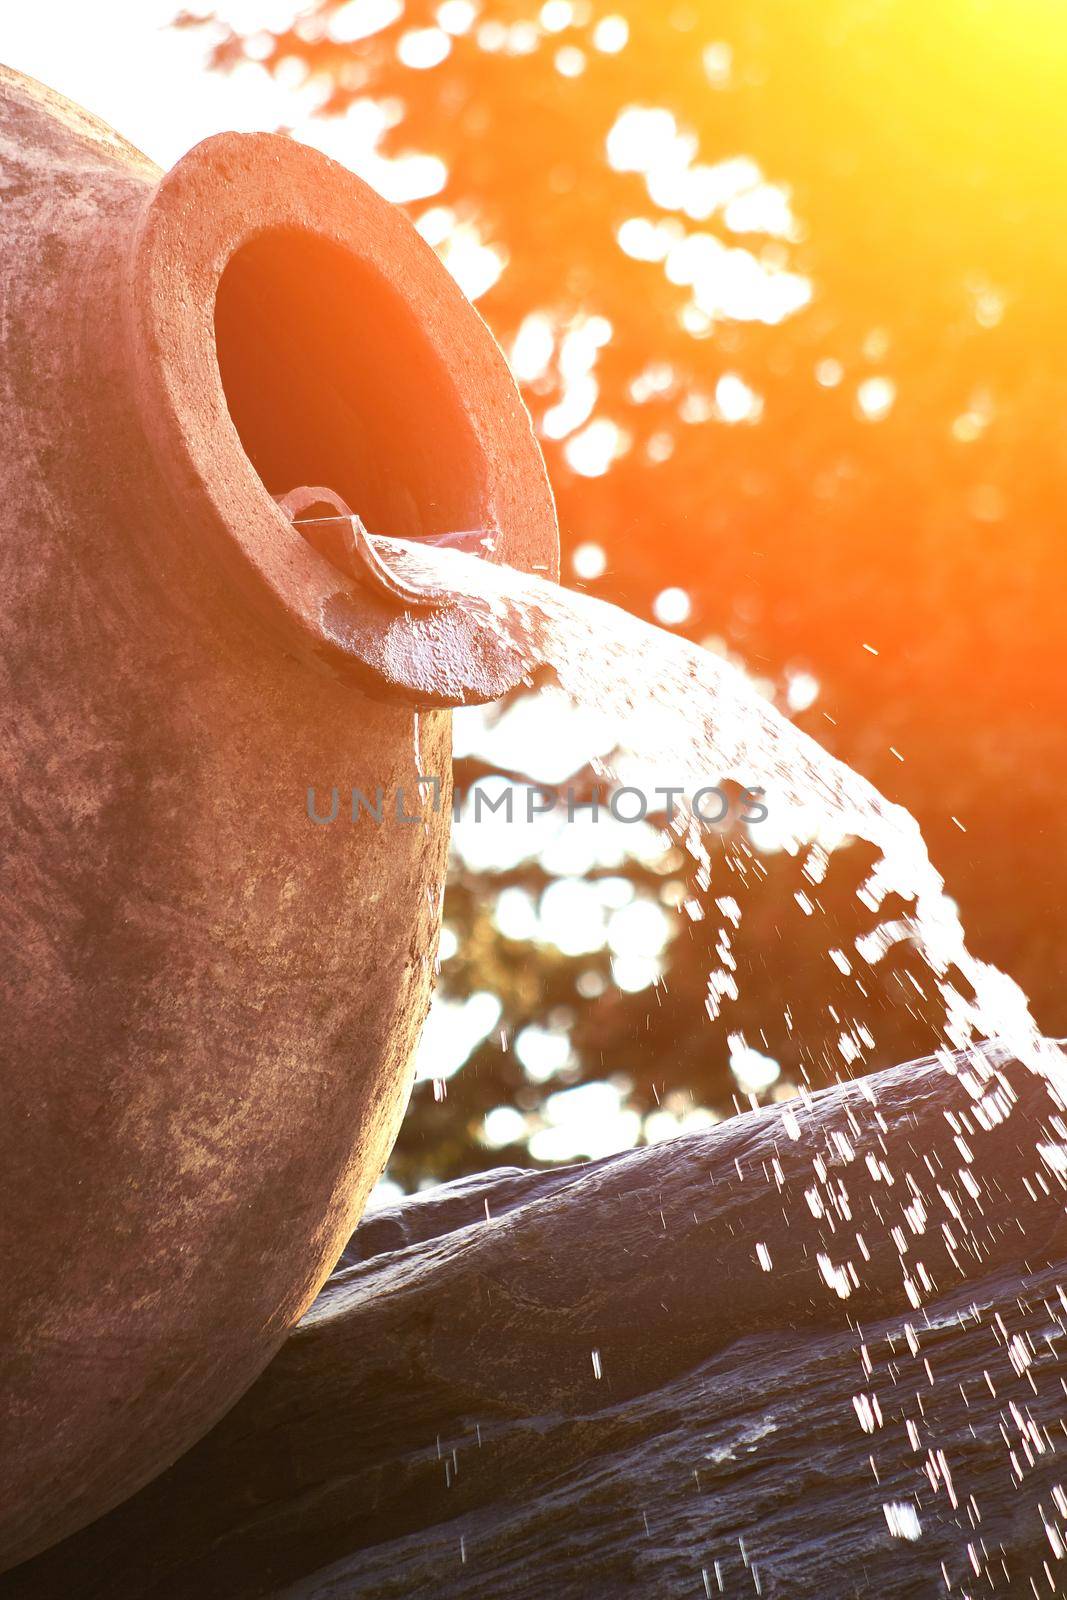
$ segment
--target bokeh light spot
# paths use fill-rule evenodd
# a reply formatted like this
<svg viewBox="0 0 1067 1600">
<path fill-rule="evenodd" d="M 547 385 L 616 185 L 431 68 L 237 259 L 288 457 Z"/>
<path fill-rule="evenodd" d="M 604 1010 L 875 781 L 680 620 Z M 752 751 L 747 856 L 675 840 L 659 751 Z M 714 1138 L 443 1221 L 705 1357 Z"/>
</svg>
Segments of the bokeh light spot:
<svg viewBox="0 0 1067 1600">
<path fill-rule="evenodd" d="M 451 37 L 441 28 L 430 28 L 410 31 L 402 35 L 397 46 L 398 58 L 404 66 L 418 70 L 428 70 L 441 64 L 449 55 L 452 45 Z"/>
<path fill-rule="evenodd" d="M 576 576 L 587 581 L 594 581 L 603 575 L 607 566 L 607 558 L 603 547 L 591 541 L 587 541 L 577 546 L 571 557 L 572 567 Z"/>
<path fill-rule="evenodd" d="M 335 43 L 346 44 L 368 37 L 388 26 L 403 14 L 402 0 L 349 0 L 330 15 L 327 22 L 327 33 Z"/>
<path fill-rule="evenodd" d="M 600 19 L 593 32 L 593 42 L 596 49 L 607 54 L 616 54 L 624 49 L 629 39 L 629 24 L 623 16 L 611 15 Z"/>
<path fill-rule="evenodd" d="M 887 417 L 896 400 L 896 386 L 892 379 L 884 376 L 872 376 L 862 381 L 857 388 L 856 399 L 858 413 L 864 420 L 872 422 L 880 421 Z"/>
<path fill-rule="evenodd" d="M 686 622 L 691 615 L 692 607 L 688 593 L 680 587 L 669 587 L 658 593 L 653 602 L 653 612 L 657 621 L 666 626 L 677 626 Z"/>
</svg>

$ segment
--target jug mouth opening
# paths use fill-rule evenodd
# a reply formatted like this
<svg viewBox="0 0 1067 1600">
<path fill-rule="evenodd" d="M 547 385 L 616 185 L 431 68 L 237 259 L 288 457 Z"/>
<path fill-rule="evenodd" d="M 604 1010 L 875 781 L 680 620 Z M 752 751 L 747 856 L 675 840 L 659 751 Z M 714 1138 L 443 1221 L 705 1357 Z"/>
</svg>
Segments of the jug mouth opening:
<svg viewBox="0 0 1067 1600">
<path fill-rule="evenodd" d="M 240 245 L 223 267 L 214 301 L 214 334 L 218 366 L 227 409 L 248 460 L 272 497 L 284 496 L 300 485 L 328 485 L 376 533 L 410 539 L 475 526 L 483 511 L 482 478 L 476 440 L 440 359 L 397 294 L 351 252 L 330 240 L 296 229 L 271 229 Z"/>
<path fill-rule="evenodd" d="M 372 533 L 411 539 L 482 526 L 501 530 L 492 559 L 552 577 L 558 576 L 558 537 L 551 491 L 530 421 L 493 337 L 437 257 L 402 214 L 351 173 L 286 136 L 222 134 L 190 150 L 151 192 L 129 262 L 127 316 L 141 416 L 160 468 L 189 514 L 182 522 L 260 616 L 286 632 L 286 646 L 361 682 L 370 691 L 428 706 L 493 699 L 520 680 L 523 665 L 504 652 L 496 663 L 472 634 L 471 620 L 457 605 L 429 620 L 391 607 L 338 568 L 300 534 L 274 500 L 303 484 L 324 484 L 345 500 Z"/>
</svg>

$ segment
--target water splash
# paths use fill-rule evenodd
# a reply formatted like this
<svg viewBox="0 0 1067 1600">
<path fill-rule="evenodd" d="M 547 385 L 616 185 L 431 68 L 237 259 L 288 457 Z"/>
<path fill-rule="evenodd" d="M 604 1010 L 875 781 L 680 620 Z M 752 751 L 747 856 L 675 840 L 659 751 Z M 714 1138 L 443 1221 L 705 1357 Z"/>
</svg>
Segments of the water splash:
<svg viewBox="0 0 1067 1600">
<path fill-rule="evenodd" d="M 548 664 L 569 699 L 595 708 L 618 723 L 618 748 L 646 770 L 683 787 L 675 830 L 710 882 L 706 827 L 685 797 L 707 784 L 728 780 L 765 789 L 786 849 L 806 852 L 805 871 L 812 884 L 821 881 L 830 852 L 852 839 L 865 840 L 880 856 L 860 894 L 874 913 L 894 895 L 911 908 L 905 916 L 885 920 L 854 942 L 860 958 L 873 963 L 903 941 L 914 943 L 934 978 L 946 1012 L 942 1032 L 947 1066 L 950 1051 L 969 1051 L 981 1040 L 993 1040 L 1050 1081 L 1061 1104 L 1067 1105 L 1067 1062 L 1058 1046 L 1041 1037 L 1022 989 L 1007 975 L 969 952 L 959 914 L 930 858 L 916 819 L 784 717 L 731 661 L 595 598 L 453 550 L 382 540 L 382 549 L 406 579 L 445 589 L 504 645 L 519 645 L 533 665 Z M 983 1081 L 992 1071 L 983 1053 L 973 1052 L 973 1069 Z"/>
<path fill-rule="evenodd" d="M 972 1116 L 945 1110 L 960 1161 L 954 1178 L 942 1168 L 927 1193 L 911 1171 L 891 1173 L 881 1139 L 865 1139 L 854 1115 L 812 1156 L 813 1183 L 804 1194 L 813 1218 L 827 1227 L 813 1265 L 827 1295 L 850 1303 L 872 1251 L 855 1224 L 844 1173 L 853 1166 L 859 1181 L 899 1186 L 897 1199 L 872 1212 L 899 1257 L 903 1293 L 916 1322 L 903 1325 L 903 1345 L 875 1351 L 855 1328 L 864 1388 L 852 1401 L 855 1424 L 871 1448 L 871 1535 L 918 1546 L 944 1520 L 959 1529 L 960 1592 L 970 1592 L 970 1576 L 1018 1594 L 1020 1577 L 1009 1570 L 1004 1549 L 988 1553 L 979 1534 L 982 1518 L 967 1454 L 950 1462 L 932 1431 L 942 1376 L 934 1368 L 938 1322 L 924 1309 L 941 1291 L 908 1243 L 934 1228 L 935 1202 L 951 1260 L 964 1277 L 964 1244 L 981 1264 L 988 1224 L 973 1238 L 966 1200 L 996 1208 L 1008 1199 L 998 1184 L 988 1190 L 972 1144 L 1011 1114 L 1016 1097 L 1000 1071 L 1011 1055 L 1042 1076 L 1054 1108 L 1067 1105 L 1067 1061 L 1058 1045 L 1041 1037 L 1023 992 L 1006 974 L 970 953 L 958 913 L 929 857 L 917 820 L 782 716 L 738 667 L 712 653 L 592 598 L 452 551 L 393 545 L 390 554 L 411 578 L 448 588 L 472 614 L 472 627 L 524 651 L 532 665 L 549 663 L 562 692 L 618 724 L 612 777 L 635 758 L 660 786 L 665 777 L 688 794 L 721 780 L 765 788 L 783 843 L 802 858 L 811 885 L 823 881 L 831 852 L 854 838 L 872 845 L 879 858 L 859 893 L 878 925 L 852 941 L 858 958 L 874 963 L 905 941 L 924 959 L 943 1003 L 940 1058 L 970 1099 Z M 1054 1440 L 1013 1397 L 1012 1380 L 1038 1395 L 1043 1324 L 1009 1330 L 997 1308 L 990 1324 L 1002 1356 L 997 1376 L 982 1374 L 993 1401 L 1004 1388 L 996 1438 L 1003 1441 L 1014 1489 L 1026 1487 Z M 1054 1114 L 1036 1142 L 1037 1170 L 1021 1184 L 1031 1199 L 1057 1181 L 1067 1189 L 1067 1126 Z M 902 1422 L 914 1465 L 914 1481 L 899 1498 L 885 1499 L 875 1454 L 883 1435 Z M 697 885 L 710 888 L 711 866 L 705 827 L 690 806 L 681 805 L 676 833 L 697 862 Z M 1039 1499 L 1035 1506 L 1054 1558 L 1067 1559 L 1067 1497 L 1054 1485 L 1051 1510 Z M 780 1255 L 788 1259 L 788 1214 L 785 1233 L 754 1241 L 754 1267 L 773 1274 Z M 783 1134 L 792 1144 L 806 1137 L 802 1098 L 778 1109 Z M 721 970 L 709 974 L 709 1012 L 731 983 L 728 955 Z M 840 974 L 854 969 L 849 953 L 837 947 L 828 952 Z M 755 1181 L 782 1183 L 777 1157 Z M 758 1570 L 739 1539 L 741 1558 L 758 1593 Z M 858 1092 L 876 1106 L 877 1085 L 861 1077 Z M 728 897 L 729 922 L 736 928 L 743 910 Z M 1055 1309 L 1046 1296 L 1039 1308 L 1060 1329 Z M 700 1567 L 705 1593 L 714 1593 L 709 1567 Z M 1062 1397 L 1051 1384 L 1050 1412 L 1055 1417 Z M 715 1590 L 723 1592 L 723 1570 L 714 1561 Z M 943 1559 L 939 1566 L 947 1590 L 955 1583 Z M 979 1323 L 985 1314 L 974 1301 L 966 1315 Z M 882 1381 L 891 1415 L 879 1401 L 875 1381 Z M 594 1376 L 601 1377 L 599 1350 L 592 1350 Z M 1046 1562 L 1043 1571 L 1052 1591 L 1056 1582 Z"/>
</svg>

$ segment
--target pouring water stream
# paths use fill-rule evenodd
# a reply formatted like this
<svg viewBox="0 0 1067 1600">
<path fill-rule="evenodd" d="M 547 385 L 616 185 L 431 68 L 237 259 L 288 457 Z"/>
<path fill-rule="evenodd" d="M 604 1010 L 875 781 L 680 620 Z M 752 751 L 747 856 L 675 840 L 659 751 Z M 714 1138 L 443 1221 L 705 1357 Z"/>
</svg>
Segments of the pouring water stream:
<svg viewBox="0 0 1067 1600">
<path fill-rule="evenodd" d="M 876 961 L 901 939 L 913 941 L 930 970 L 945 1005 L 944 1057 L 986 1041 L 998 1044 L 1047 1079 L 1060 1105 L 1067 1105 L 1067 1061 L 1058 1046 L 1040 1035 L 1023 991 L 1009 976 L 969 952 L 959 915 L 930 859 L 917 820 L 783 716 L 732 662 L 595 598 L 452 549 L 388 540 L 389 560 L 408 580 L 446 590 L 478 616 L 478 624 L 553 669 L 562 692 L 573 702 L 593 707 L 617 721 L 626 750 L 691 795 L 703 784 L 725 780 L 763 788 L 792 850 L 806 849 L 805 874 L 814 885 L 824 875 L 829 851 L 849 839 L 866 840 L 881 856 L 860 893 L 873 911 L 894 894 L 914 907 L 906 917 L 884 922 L 856 943 L 861 960 Z M 701 822 L 686 799 L 679 799 L 679 837 L 707 873 L 710 865 Z M 976 1050 L 973 1065 L 980 1080 L 991 1070 Z M 953 980 L 958 972 L 974 993 L 967 996 Z"/>
<path fill-rule="evenodd" d="M 813 884 L 822 880 L 831 850 L 852 839 L 866 840 L 880 856 L 859 896 L 880 920 L 874 931 L 854 940 L 860 961 L 875 962 L 904 939 L 920 952 L 945 1004 L 939 1058 L 974 1104 L 977 1132 L 1009 1117 L 1016 1098 L 1001 1069 L 1010 1054 L 1043 1078 L 1052 1111 L 1035 1148 L 1048 1174 L 1067 1188 L 1067 1128 L 1058 1113 L 1067 1105 L 1067 1060 L 1058 1045 L 1041 1037 L 1024 993 L 1009 976 L 970 953 L 957 911 L 931 861 L 916 819 L 781 715 L 738 668 L 723 658 L 596 599 L 460 552 L 390 541 L 389 559 L 409 580 L 446 589 L 473 613 L 474 625 L 553 669 L 561 691 L 572 701 L 608 714 L 619 730 L 619 745 L 690 797 L 703 785 L 724 780 L 763 788 L 788 847 L 805 853 L 805 873 Z M 953 1519 L 967 1492 L 967 1465 L 932 1449 L 916 1457 L 914 1486 L 887 1496 L 872 1453 L 872 1526 L 893 1539 L 919 1540 L 931 1496 L 946 1496 Z M 917 1383 L 933 1385 L 935 1376 L 925 1353 L 926 1301 L 938 1292 L 919 1263 L 909 1268 L 908 1244 L 887 1217 L 884 1225 L 898 1252 L 907 1305 L 902 1331 L 907 1351 L 925 1366 Z M 883 1427 L 868 1344 L 852 1317 L 861 1369 L 851 1407 L 864 1434 Z M 814 1215 L 851 1215 L 835 1189 L 833 1153 L 815 1151 L 815 1185 L 805 1197 Z M 847 1301 L 859 1281 L 853 1261 L 832 1259 L 829 1251 L 849 1248 L 841 1234 L 814 1263 L 828 1294 Z M 963 1579 L 984 1570 L 991 1588 L 1001 1587 L 990 1556 L 976 1554 L 974 1532 L 982 1513 L 971 1490 L 968 1525 L 957 1519 Z M 703 825 L 683 801 L 675 830 L 698 864 L 697 880 L 707 889 L 712 868 Z M 1036 1395 L 1032 1348 L 1007 1335 L 998 1313 L 991 1326 L 1014 1376 L 1024 1371 Z M 975 1155 L 963 1148 L 958 1182 L 973 1200 L 986 1193 Z M 916 1450 L 928 1419 L 917 1387 L 913 1407 L 901 1406 L 900 1418 Z M 927 1208 L 911 1173 L 904 1173 L 912 1232 L 925 1232 Z M 707 1009 L 714 1016 L 730 977 L 710 973 Z M 801 1138 L 800 1123 L 789 1104 L 778 1107 L 786 1137 Z M 1001 1412 L 1001 1429 L 1014 1484 L 1024 1481 Z M 756 1263 L 766 1272 L 774 1269 L 766 1242 L 752 1240 Z M 904 916 L 888 916 L 889 896 L 899 896 L 909 909 Z M 1020 1427 L 1034 1430 L 1028 1414 L 1010 1411 Z M 983 1314 L 974 1303 L 968 1314 L 980 1322 Z M 888 1353 L 902 1359 L 891 1334 Z M 872 1101 L 877 1089 L 861 1082 Z M 856 1234 L 862 1260 L 868 1252 Z"/>
</svg>

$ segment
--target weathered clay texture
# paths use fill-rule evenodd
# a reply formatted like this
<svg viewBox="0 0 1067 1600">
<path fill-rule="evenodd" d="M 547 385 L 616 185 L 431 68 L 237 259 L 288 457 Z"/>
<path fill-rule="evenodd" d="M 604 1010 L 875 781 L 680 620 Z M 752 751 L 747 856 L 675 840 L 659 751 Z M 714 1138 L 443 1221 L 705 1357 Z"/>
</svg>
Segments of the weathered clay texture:
<svg viewBox="0 0 1067 1600">
<path fill-rule="evenodd" d="M 4 1600 L 318 1600 L 544 1600 L 763 1595 L 781 1600 L 908 1600 L 944 1594 L 1055 1593 L 1043 1572 L 1066 1520 L 1052 1491 L 1062 1482 L 1063 1385 L 1067 1380 L 1064 1185 L 1036 1145 L 1062 1147 L 1062 1121 L 1040 1081 L 1008 1061 L 980 1112 L 967 1081 L 926 1060 L 794 1104 L 795 1124 L 771 1107 L 703 1133 L 553 1174 L 506 1171 L 442 1188 L 363 1221 L 323 1294 L 253 1389 L 196 1449 L 124 1507 L 8 1578 Z M 922 1534 L 916 1541 L 892 1535 L 882 1506 L 912 1506 Z M 858 1282 L 840 1299 L 818 1258 L 856 1264 Z M 981 1117 L 1014 1094 L 1011 1116 L 984 1132 Z M 915 1306 L 904 1279 L 922 1286 Z"/>
<path fill-rule="evenodd" d="M 197 148 L 166 177 L 105 127 L 42 87 L 0 72 L 0 681 L 2 1070 L 0 1074 L 0 1565 L 24 1558 L 117 1503 L 188 1448 L 245 1390 L 316 1295 L 386 1158 L 408 1092 L 410 1055 L 428 1004 L 446 848 L 447 809 L 414 827 L 390 816 L 392 794 L 424 771 L 448 777 L 448 712 L 410 709 L 479 698 L 511 683 L 519 664 L 492 654 L 463 614 L 408 619 L 359 592 L 294 530 L 270 497 L 301 482 L 333 482 L 376 532 L 410 534 L 498 522 L 501 559 L 555 570 L 555 526 L 542 466 L 518 397 L 488 332 L 408 223 L 352 176 L 283 138 L 223 136 Z M 345 820 L 351 786 L 390 797 L 383 825 Z M 307 786 L 343 791 L 339 822 L 317 827 L 306 816 Z"/>
</svg>

